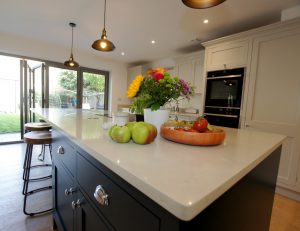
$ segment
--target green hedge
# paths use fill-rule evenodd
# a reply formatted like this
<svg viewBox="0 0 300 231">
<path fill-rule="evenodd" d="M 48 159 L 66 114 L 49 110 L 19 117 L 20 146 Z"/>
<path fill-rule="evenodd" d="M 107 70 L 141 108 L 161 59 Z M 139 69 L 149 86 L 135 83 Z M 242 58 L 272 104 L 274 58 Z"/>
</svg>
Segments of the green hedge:
<svg viewBox="0 0 300 231">
<path fill-rule="evenodd" d="M 0 134 L 3 133 L 8 133 L 19 132 L 20 130 L 20 115 L 18 114 L 8 114 L 0 113 Z"/>
</svg>

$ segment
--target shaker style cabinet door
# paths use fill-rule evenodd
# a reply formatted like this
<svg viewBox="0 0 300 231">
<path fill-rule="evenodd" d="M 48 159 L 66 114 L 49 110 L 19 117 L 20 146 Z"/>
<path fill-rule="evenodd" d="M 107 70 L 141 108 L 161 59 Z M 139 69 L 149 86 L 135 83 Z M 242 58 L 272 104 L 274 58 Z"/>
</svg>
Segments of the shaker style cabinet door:
<svg viewBox="0 0 300 231">
<path fill-rule="evenodd" d="M 106 226 L 102 220 L 84 197 L 80 191 L 76 194 L 78 195 L 77 200 L 75 203 L 77 203 L 76 214 L 76 225 L 77 231 L 109 231 L 108 227 Z"/>
<path fill-rule="evenodd" d="M 300 27 L 297 29 L 274 33 L 254 38 L 253 43 L 252 61 L 250 66 L 249 87 L 245 127 L 248 129 L 254 129 L 262 131 L 284 134 L 288 137 L 284 143 L 282 152 L 277 185 L 295 190 L 296 178 L 300 152 L 300 77 L 299 73 L 300 47 Z"/>
<path fill-rule="evenodd" d="M 74 230 L 74 211 L 72 208 L 72 203 L 75 199 L 75 193 L 74 181 L 70 177 L 64 168 L 60 165 L 55 165 L 54 167 L 55 185 L 55 201 L 54 199 L 55 212 L 59 219 L 63 227 L 62 228 L 67 231 L 68 230 Z"/>
<path fill-rule="evenodd" d="M 247 65 L 248 57 L 249 43 L 248 39 L 244 41 L 236 41 L 228 43 L 224 43 L 216 45 L 217 46 L 208 47 L 206 53 L 206 69 L 209 70 L 218 70 L 229 69 L 237 67 L 242 67 Z"/>
<path fill-rule="evenodd" d="M 182 62 L 178 63 L 176 69 L 177 69 L 177 73 L 178 77 L 184 79 L 185 81 L 190 83 L 193 84 L 194 80 L 194 65 L 193 61 L 189 60 L 190 61 Z"/>
<path fill-rule="evenodd" d="M 200 94 L 204 92 L 204 55 L 205 51 L 201 51 L 196 54 L 197 55 L 183 57 L 179 58 L 176 59 L 175 75 L 189 83 L 195 86 L 195 93 L 200 93 Z"/>
<path fill-rule="evenodd" d="M 204 64 L 203 60 L 204 58 L 200 59 L 196 59 L 194 62 L 194 81 L 193 83 L 196 88 L 195 89 L 195 93 L 203 93 L 204 91 Z"/>
</svg>

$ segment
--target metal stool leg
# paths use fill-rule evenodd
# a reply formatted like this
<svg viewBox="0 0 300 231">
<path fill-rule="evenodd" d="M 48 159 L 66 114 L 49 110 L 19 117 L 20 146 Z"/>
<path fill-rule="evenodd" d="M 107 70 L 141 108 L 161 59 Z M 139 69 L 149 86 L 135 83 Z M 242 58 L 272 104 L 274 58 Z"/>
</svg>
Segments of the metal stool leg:
<svg viewBox="0 0 300 231">
<path fill-rule="evenodd" d="M 24 160 L 23 169 L 23 178 L 22 176 L 23 180 L 25 180 L 25 175 L 26 171 L 25 168 L 26 170 L 28 155 L 29 145 L 27 145 L 26 148 L 25 156 Z"/>
<path fill-rule="evenodd" d="M 53 186 L 48 186 L 40 188 L 34 190 L 28 191 L 28 187 L 29 181 L 34 180 L 48 179 L 51 178 L 51 175 L 49 176 L 32 179 L 30 179 L 30 169 L 32 168 L 31 164 L 32 156 L 33 145 L 31 144 L 27 144 L 26 153 L 26 162 L 24 162 L 24 177 L 23 188 L 22 192 L 24 196 L 23 209 L 24 214 L 32 216 L 48 212 L 52 211 L 54 209 L 49 209 L 41 211 L 35 212 L 30 213 L 26 211 L 27 199 L 27 197 L 37 192 L 38 192 L 51 189 L 52 187 Z M 42 165 L 45 166 L 52 166 L 50 165 Z M 36 167 L 38 166 L 33 166 Z"/>
<path fill-rule="evenodd" d="M 22 194 L 25 195 L 28 189 L 28 185 L 30 172 L 30 167 L 32 152 L 33 145 L 31 144 L 27 144 L 26 153 L 26 159 L 25 166 L 23 174 L 23 187 Z"/>
<path fill-rule="evenodd" d="M 44 161 L 45 155 L 45 146 L 47 146 L 43 144 L 42 147 L 41 152 L 38 156 L 38 160 L 43 161 Z"/>
</svg>

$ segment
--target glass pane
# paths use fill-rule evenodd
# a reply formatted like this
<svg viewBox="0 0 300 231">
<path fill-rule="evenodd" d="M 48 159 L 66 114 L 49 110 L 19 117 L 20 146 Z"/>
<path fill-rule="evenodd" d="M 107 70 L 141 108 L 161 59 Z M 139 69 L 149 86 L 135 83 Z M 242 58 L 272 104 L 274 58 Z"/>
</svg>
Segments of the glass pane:
<svg viewBox="0 0 300 231">
<path fill-rule="evenodd" d="M 20 132 L 21 128 L 20 127 L 20 59 L 4 56 L 0 56 L 0 142 L 5 142 L 16 141 L 21 139 Z"/>
<path fill-rule="evenodd" d="M 85 109 L 104 109 L 105 105 L 105 77 L 104 75 L 87 72 L 83 72 L 83 91 L 82 108 Z"/>
<path fill-rule="evenodd" d="M 60 68 L 50 67 L 49 68 L 49 108 L 76 108 L 77 100 L 77 71 L 74 71 Z"/>
<path fill-rule="evenodd" d="M 41 108 L 42 106 L 42 67 L 41 67 L 34 70 L 34 91 L 35 89 L 34 96 L 34 107 L 37 108 Z"/>
</svg>

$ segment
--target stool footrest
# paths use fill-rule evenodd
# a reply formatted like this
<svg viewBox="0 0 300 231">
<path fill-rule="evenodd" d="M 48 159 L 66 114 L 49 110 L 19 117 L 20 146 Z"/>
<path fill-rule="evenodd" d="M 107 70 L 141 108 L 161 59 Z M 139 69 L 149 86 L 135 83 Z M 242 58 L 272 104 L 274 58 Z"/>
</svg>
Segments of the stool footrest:
<svg viewBox="0 0 300 231">
<path fill-rule="evenodd" d="M 46 210 L 33 213 L 27 213 L 26 211 L 22 211 L 24 212 L 24 214 L 31 216 L 33 216 L 45 213 L 53 211 L 52 207 L 51 209 Z"/>
<path fill-rule="evenodd" d="M 28 193 L 24 195 L 27 196 L 28 196 L 41 191 L 52 189 L 52 186 L 47 186 L 45 187 L 39 188 L 26 192 Z"/>
<path fill-rule="evenodd" d="M 52 175 L 50 175 L 46 176 L 37 178 L 33 178 L 27 180 L 30 182 L 35 182 L 48 179 L 52 178 Z"/>
</svg>

